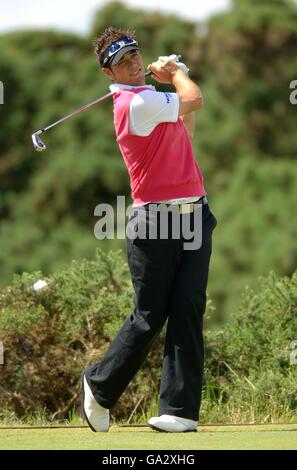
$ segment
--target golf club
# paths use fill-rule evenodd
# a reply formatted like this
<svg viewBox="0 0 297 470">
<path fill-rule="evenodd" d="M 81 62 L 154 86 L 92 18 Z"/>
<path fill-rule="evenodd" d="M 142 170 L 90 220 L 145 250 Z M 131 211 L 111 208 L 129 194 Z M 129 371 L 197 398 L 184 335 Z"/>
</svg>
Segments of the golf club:
<svg viewBox="0 0 297 470">
<path fill-rule="evenodd" d="M 32 135 L 32 139 L 33 145 L 36 150 L 40 152 L 46 150 L 46 146 L 42 140 L 41 141 L 40 135 L 44 132 L 66 120 L 75 115 L 86 109 L 87 109 L 100 102 L 113 95 L 113 92 L 111 92 L 79 108 L 67 115 L 61 118 L 57 121 L 45 127 L 38 130 L 34 133 Z"/>
<path fill-rule="evenodd" d="M 45 127 L 38 130 L 32 134 L 32 140 L 35 150 L 40 152 L 45 151 L 47 147 L 42 140 L 40 136 L 42 133 L 70 118 L 74 116 L 84 110 L 89 108 L 111 96 L 115 93 L 114 92 L 110 92 L 105 95 L 75 110 L 69 114 L 61 118 L 55 122 Z M 168 57 L 173 61 L 177 62 L 181 59 L 181 55 L 172 54 Z M 145 73 L 146 78 L 153 73 L 149 71 Z M 187 69 L 185 65 L 181 63 L 180 65 L 183 70 Z"/>
</svg>

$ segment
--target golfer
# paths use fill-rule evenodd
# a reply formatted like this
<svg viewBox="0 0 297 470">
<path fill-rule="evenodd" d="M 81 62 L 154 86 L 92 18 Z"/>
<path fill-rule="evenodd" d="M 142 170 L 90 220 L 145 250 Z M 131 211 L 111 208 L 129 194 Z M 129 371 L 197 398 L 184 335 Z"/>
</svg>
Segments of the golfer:
<svg viewBox="0 0 297 470">
<path fill-rule="evenodd" d="M 161 57 L 147 67 L 155 81 L 175 86 L 175 93 L 156 91 L 155 87 L 145 83 L 145 70 L 139 45 L 131 32 L 108 27 L 97 39 L 95 49 L 102 71 L 112 82 L 110 88 L 114 95 L 114 122 L 118 145 L 129 173 L 133 203 L 133 213 L 129 216 L 126 241 L 128 262 L 135 294 L 134 300 L 135 306 L 134 310 L 124 323 L 101 361 L 85 369 L 83 376 L 83 410 L 89 425 L 93 431 L 108 431 L 110 410 L 115 404 L 143 363 L 154 341 L 168 319 L 160 387 L 158 416 L 149 418 L 148 425 L 159 431 L 178 432 L 196 431 L 199 418 L 204 360 L 203 329 L 203 316 L 206 305 L 206 292 L 212 245 L 212 232 L 217 222 L 208 205 L 201 171 L 195 159 L 191 142 L 194 131 L 195 112 L 203 106 L 203 98 L 199 88 L 179 65 L 167 57 Z M 177 238 L 173 233 L 172 224 L 168 223 L 168 237 L 161 236 L 161 216 L 164 206 L 168 211 L 168 218 L 172 222 L 176 214 L 181 227 L 186 220 L 192 226 L 194 239 L 201 235 L 201 243 L 191 245 L 181 232 Z M 156 236 L 134 237 L 140 226 Z"/>
</svg>

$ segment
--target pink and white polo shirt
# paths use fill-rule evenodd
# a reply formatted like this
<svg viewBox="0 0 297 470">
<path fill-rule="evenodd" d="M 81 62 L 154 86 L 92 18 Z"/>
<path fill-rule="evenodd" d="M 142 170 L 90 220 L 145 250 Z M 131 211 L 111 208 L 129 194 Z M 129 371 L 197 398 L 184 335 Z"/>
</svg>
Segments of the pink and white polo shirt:
<svg viewBox="0 0 297 470">
<path fill-rule="evenodd" d="M 129 173 L 132 199 L 135 207 L 152 202 L 191 202 L 206 194 L 203 184 L 203 177 L 195 158 L 190 140 L 182 120 L 179 116 L 179 99 L 176 93 L 157 92 L 153 86 L 147 85 L 135 87 L 119 84 L 113 84 L 109 87 L 114 93 L 114 122 L 118 145 Z"/>
</svg>

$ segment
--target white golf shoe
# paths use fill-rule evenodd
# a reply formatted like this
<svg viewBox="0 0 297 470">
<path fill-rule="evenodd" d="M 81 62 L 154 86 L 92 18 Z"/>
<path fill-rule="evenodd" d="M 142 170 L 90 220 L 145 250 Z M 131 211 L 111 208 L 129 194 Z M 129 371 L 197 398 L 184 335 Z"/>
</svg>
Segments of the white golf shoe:
<svg viewBox="0 0 297 470">
<path fill-rule="evenodd" d="M 197 428 L 198 422 L 193 420 L 174 416 L 168 415 L 162 415 L 158 417 L 153 417 L 149 419 L 148 424 L 152 429 L 163 432 L 196 432 Z"/>
<path fill-rule="evenodd" d="M 85 418 L 90 428 L 95 432 L 107 432 L 109 429 L 109 423 L 110 419 L 109 414 L 109 410 L 103 407 L 96 401 L 90 388 L 86 380 L 85 375 L 83 375 L 82 385 L 83 393 L 83 410 Z"/>
</svg>

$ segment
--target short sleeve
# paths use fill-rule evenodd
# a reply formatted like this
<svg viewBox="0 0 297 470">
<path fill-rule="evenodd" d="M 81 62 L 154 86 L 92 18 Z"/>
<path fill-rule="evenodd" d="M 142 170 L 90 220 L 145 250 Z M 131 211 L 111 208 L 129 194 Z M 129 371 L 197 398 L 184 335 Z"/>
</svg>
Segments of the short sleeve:
<svg viewBox="0 0 297 470">
<path fill-rule="evenodd" d="M 177 93 L 158 92 L 151 90 L 144 90 L 135 95 L 131 101 L 130 106 L 130 114 L 129 127 L 132 134 L 140 136 L 148 136 L 158 124 L 165 122 L 175 122 L 178 120 L 179 112 L 179 99 Z"/>
</svg>

